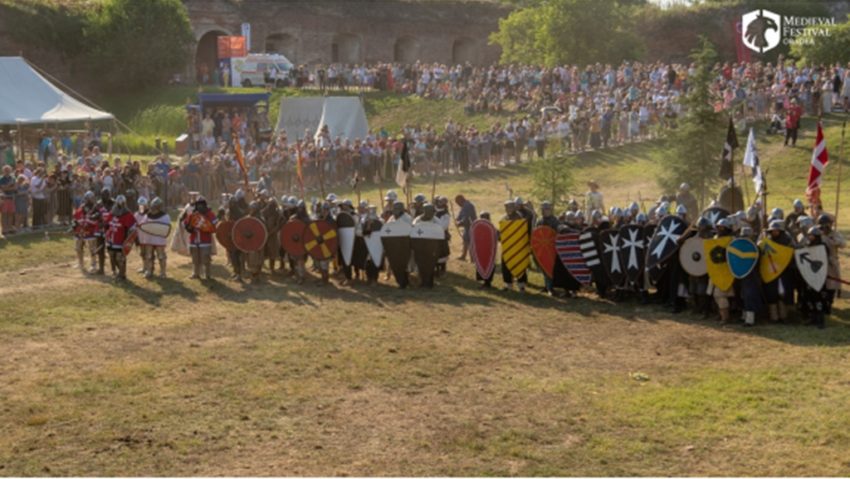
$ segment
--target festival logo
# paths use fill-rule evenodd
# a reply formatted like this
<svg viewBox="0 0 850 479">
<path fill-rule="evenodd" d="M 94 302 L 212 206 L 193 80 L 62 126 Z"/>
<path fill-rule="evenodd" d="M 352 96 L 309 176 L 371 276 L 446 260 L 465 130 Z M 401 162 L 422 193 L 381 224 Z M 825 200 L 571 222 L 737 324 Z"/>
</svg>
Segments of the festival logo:
<svg viewBox="0 0 850 479">
<path fill-rule="evenodd" d="M 780 15 L 765 9 L 760 9 L 749 12 L 743 15 L 741 32 L 744 44 L 749 48 L 759 53 L 763 53 L 774 48 L 780 44 L 781 40 L 782 17 Z"/>
</svg>

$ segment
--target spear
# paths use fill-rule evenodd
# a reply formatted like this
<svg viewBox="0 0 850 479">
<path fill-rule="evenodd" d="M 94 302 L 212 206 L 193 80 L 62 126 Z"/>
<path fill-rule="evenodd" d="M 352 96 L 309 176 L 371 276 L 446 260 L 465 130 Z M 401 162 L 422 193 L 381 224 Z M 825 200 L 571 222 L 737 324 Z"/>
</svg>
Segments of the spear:
<svg viewBox="0 0 850 479">
<path fill-rule="evenodd" d="M 843 154 L 846 124 L 846 119 L 842 125 L 842 131 L 840 148 L 839 152 L 838 161 L 837 184 L 836 196 L 835 217 L 835 221 L 834 221 L 836 230 L 837 230 L 839 209 L 840 201 L 841 179 L 841 169 Z"/>
</svg>

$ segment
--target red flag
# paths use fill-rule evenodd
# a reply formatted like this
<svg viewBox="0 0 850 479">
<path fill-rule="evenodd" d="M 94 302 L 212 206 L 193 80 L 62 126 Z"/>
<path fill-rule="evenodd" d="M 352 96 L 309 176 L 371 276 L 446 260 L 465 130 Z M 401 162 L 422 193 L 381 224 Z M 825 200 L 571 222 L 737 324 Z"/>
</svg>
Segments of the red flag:
<svg viewBox="0 0 850 479">
<path fill-rule="evenodd" d="M 738 63 L 747 63 L 751 62 L 751 52 L 749 48 L 744 45 L 742 31 L 742 22 L 739 20 L 733 22 L 732 25 L 733 34 L 735 39 L 737 59 Z"/>
<path fill-rule="evenodd" d="M 816 140 L 812 155 L 810 170 L 806 192 L 810 204 L 815 205 L 820 205 L 820 188 L 823 171 L 828 163 L 829 159 L 825 140 L 823 135 L 821 122 L 818 122 Z"/>
<path fill-rule="evenodd" d="M 237 133 L 233 133 L 232 138 L 234 146 L 235 153 L 236 159 L 244 175 L 247 175 L 247 170 L 242 152 L 241 147 Z"/>
</svg>

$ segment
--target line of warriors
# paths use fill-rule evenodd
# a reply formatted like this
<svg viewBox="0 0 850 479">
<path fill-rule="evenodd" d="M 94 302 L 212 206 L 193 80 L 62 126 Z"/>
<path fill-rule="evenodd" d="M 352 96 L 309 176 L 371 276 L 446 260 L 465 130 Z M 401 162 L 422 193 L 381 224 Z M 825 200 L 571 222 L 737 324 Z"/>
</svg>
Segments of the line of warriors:
<svg viewBox="0 0 850 479">
<path fill-rule="evenodd" d="M 393 275 L 401 288 L 406 288 L 410 283 L 409 273 L 417 273 L 421 286 L 434 287 L 434 277 L 444 274 L 449 254 L 449 231 L 450 219 L 447 198 L 437 196 L 432 204 L 426 201 L 425 195 L 417 195 L 408 209 L 392 190 L 388 192 L 381 213 L 376 205 L 363 201 L 356 205 L 349 199 L 341 200 L 331 192 L 324 200 L 309 204 L 293 196 L 282 196 L 279 201 L 265 190 L 260 191 L 254 200 L 249 201 L 241 188 L 233 194 L 223 194 L 221 206 L 215 214 L 209 211 L 203 198 L 197 198 L 184 209 L 180 221 L 189 234 L 189 244 L 195 270 L 193 277 L 209 278 L 210 252 L 214 242 L 215 226 L 225 221 L 235 223 L 246 217 L 252 217 L 263 224 L 266 232 L 264 244 L 254 251 L 245 251 L 233 245 L 225 246 L 232 280 L 258 282 L 265 266 L 270 274 L 283 274 L 295 278 L 296 284 L 303 284 L 307 277 L 308 263 L 311 270 L 320 276 L 316 284 L 323 285 L 328 284 L 333 274 L 342 286 L 359 280 L 371 285 L 378 282 L 381 271 L 385 269 L 387 280 Z M 406 269 L 386 269 L 383 253 L 367 248 L 367 240 L 384 226 L 397 222 L 405 222 L 412 226 L 432 223 L 442 229 L 443 234 L 436 248 L 434 266 L 428 271 L 421 271 L 412 257 Z M 305 251 L 294 252 L 281 242 L 281 230 L 289 223 L 299 222 L 307 227 L 312 223 L 322 223 L 329 230 L 335 230 L 341 226 L 337 222 L 341 215 L 353 219 L 355 234 L 350 260 L 342 253 L 343 243 L 338 241 L 337 250 L 324 257 L 313 257 Z M 204 212 L 199 221 L 199 208 Z"/>
<path fill-rule="evenodd" d="M 739 313 L 745 327 L 755 325 L 757 314 L 773 322 L 786 322 L 795 306 L 803 322 L 823 328 L 841 284 L 838 250 L 846 245 L 845 239 L 834 227 L 834 218 L 821 211 L 812 216 L 807 215 L 802 200 L 793 201 L 793 211 L 786 216 L 781 208 L 775 208 L 764 218 L 759 200 L 747 210 L 730 214 L 714 203 L 700 215 L 692 217 L 683 203 L 673 209 L 667 197 L 663 197 L 644 214 L 636 202 L 624 208 L 611 207 L 607 215 L 600 210 L 592 210 L 588 219 L 572 199 L 567 211 L 557 217 L 550 202 L 542 202 L 539 216 L 518 198 L 504 202 L 505 214 L 500 221 L 528 220 L 528 234 L 540 226 L 549 227 L 560 235 L 592 232 L 594 247 L 600 259 L 612 251 L 619 256 L 614 261 L 623 272 L 640 264 L 638 275 L 611 275 L 609 262 L 599 261 L 600 267 L 590 269 L 593 287 L 599 296 L 617 301 L 635 298 L 644 303 L 666 303 L 675 314 L 687 310 L 689 301 L 692 309 L 707 318 L 715 313 L 721 323 L 731 323 L 733 313 Z M 762 281 L 757 267 L 744 277 L 735 280 L 726 288 L 717 287 L 707 273 L 697 276 L 685 273 L 677 250 L 692 236 L 703 239 L 748 238 L 763 247 L 766 240 L 795 249 L 824 244 L 827 257 L 825 267 L 828 276 L 822 287 L 815 289 L 806 282 L 792 259 L 778 277 L 770 281 Z M 551 295 L 574 296 L 584 286 L 561 262 L 557 261 L 551 276 L 544 273 L 544 291 Z M 505 245 L 502 237 L 501 269 L 505 290 L 511 289 L 516 279 L 522 292 L 525 288 L 527 272 L 515 277 L 506 266 L 511 260 L 505 257 Z M 676 235 L 659 227 L 669 215 L 678 218 L 688 227 Z M 636 224 L 643 233 L 630 239 L 623 227 Z M 601 241 L 608 230 L 618 237 L 616 247 Z M 482 287 L 491 287 L 492 275 L 485 277 L 476 272 L 476 279 L 483 282 Z M 649 267 L 652 254 L 665 259 Z M 490 221 L 489 213 L 483 212 L 479 221 Z M 555 291 L 562 288 L 566 291 L 562 294 Z M 717 261 L 726 263 L 725 256 Z"/>
<path fill-rule="evenodd" d="M 103 190 L 98 198 L 92 190 L 85 193 L 81 205 L 74 210 L 71 230 L 75 237 L 75 249 L 78 267 L 82 271 L 98 275 L 105 275 L 106 254 L 108 253 L 112 277 L 120 282 L 126 280 L 127 255 L 132 245 L 139 244 L 144 267 L 139 271 L 149 278 L 154 274 L 154 264 L 158 259 L 159 275 L 165 278 L 167 258 L 166 252 L 167 234 L 171 227 L 171 220 L 165 209 L 163 200 L 155 197 L 150 202 L 142 196 L 137 201 L 138 211 L 131 211 L 128 206 L 128 199 L 123 195 L 118 195 L 113 199 L 109 190 Z M 137 226 L 144 223 L 157 223 L 166 234 L 157 236 L 140 231 Z M 85 260 L 86 250 L 90 256 L 90 267 L 86 269 Z"/>
</svg>

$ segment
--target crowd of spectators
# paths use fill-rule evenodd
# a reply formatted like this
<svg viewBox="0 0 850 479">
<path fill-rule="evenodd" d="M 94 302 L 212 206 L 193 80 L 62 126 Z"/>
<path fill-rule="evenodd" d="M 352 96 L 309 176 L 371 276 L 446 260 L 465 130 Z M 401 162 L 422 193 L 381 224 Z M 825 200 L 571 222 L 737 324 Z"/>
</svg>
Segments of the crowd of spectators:
<svg viewBox="0 0 850 479">
<path fill-rule="evenodd" d="M 70 209 L 76 206 L 87 189 L 125 194 L 130 202 L 141 196 L 164 198 L 170 207 L 182 204 L 191 190 L 212 198 L 240 187 L 245 179 L 236 159 L 236 139 L 244 158 L 249 182 L 276 195 L 354 187 L 360 182 L 377 182 L 394 178 L 406 142 L 415 174 L 422 176 L 456 174 L 544 157 L 552 149 L 580 152 L 654 138 L 675 127 L 684 113 L 681 99 L 687 92 L 694 65 L 627 62 L 617 65 L 543 67 L 416 64 L 335 65 L 291 70 L 293 85 L 324 90 L 359 88 L 385 90 L 432 99 L 452 98 L 463 103 L 467 117 L 450 119 L 441 125 L 408 123 L 397 132 L 378 126 L 362 138 L 343 138 L 331 131 L 270 132 L 268 118 L 250 109 L 220 108 L 188 115 L 190 153 L 179 159 L 163 155 L 149 164 L 104 158 L 98 130 L 90 128 L 85 133 L 42 132 L 36 160 L 20 161 L 12 154 L 12 138 L 0 139 L 0 157 L 6 166 L 0 179 L 0 192 L 3 196 L 4 233 L 70 221 Z M 850 112 L 850 68 L 841 65 L 801 66 L 782 58 L 776 63 L 718 63 L 711 88 L 715 109 L 730 111 L 740 126 L 766 120 L 769 133 L 795 133 L 801 114 L 819 115 L 838 109 Z M 500 120 L 488 126 L 479 126 L 483 111 Z"/>
</svg>

